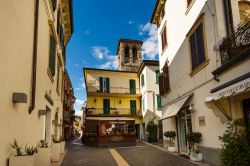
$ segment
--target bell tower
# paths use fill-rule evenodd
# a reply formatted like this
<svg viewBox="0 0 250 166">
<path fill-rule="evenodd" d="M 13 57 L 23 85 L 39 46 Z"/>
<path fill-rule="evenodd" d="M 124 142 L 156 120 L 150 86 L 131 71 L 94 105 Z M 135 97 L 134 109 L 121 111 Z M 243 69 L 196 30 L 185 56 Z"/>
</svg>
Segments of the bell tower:
<svg viewBox="0 0 250 166">
<path fill-rule="evenodd" d="M 137 72 L 141 63 L 142 63 L 142 54 L 141 47 L 143 43 L 143 41 L 139 40 L 123 39 L 119 39 L 118 43 L 117 52 L 118 60 L 119 70 Z"/>
</svg>

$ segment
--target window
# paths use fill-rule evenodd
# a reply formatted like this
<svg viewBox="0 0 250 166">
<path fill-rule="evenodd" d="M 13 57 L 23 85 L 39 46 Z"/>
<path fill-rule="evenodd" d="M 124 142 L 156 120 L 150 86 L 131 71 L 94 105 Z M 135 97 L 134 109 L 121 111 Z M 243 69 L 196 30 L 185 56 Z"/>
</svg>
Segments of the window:
<svg viewBox="0 0 250 166">
<path fill-rule="evenodd" d="M 60 75 L 60 68 L 58 63 L 57 66 L 57 81 L 56 90 L 58 94 L 60 94 L 59 87 L 60 83 L 59 85 Z"/>
<path fill-rule="evenodd" d="M 194 0 L 187 0 L 187 8 L 191 5 Z"/>
<path fill-rule="evenodd" d="M 204 40 L 203 31 L 203 24 L 204 23 L 200 22 L 197 27 L 189 37 L 189 41 L 191 57 L 192 66 L 192 70 L 194 70 L 200 66 L 200 65 L 204 63 L 206 59 L 205 50 Z"/>
<path fill-rule="evenodd" d="M 105 93 L 109 93 L 110 88 L 109 85 L 109 78 L 105 77 L 107 78 L 103 77 L 101 77 L 99 78 L 100 84 L 100 92 Z"/>
<path fill-rule="evenodd" d="M 141 85 L 143 88 L 144 84 L 144 74 L 142 74 L 141 77 Z"/>
<path fill-rule="evenodd" d="M 53 77 L 55 74 L 55 69 L 56 53 L 56 41 L 54 37 L 54 35 L 53 37 L 50 33 L 50 42 L 49 57 L 49 65 L 50 73 Z"/>
<path fill-rule="evenodd" d="M 103 114 L 110 114 L 110 99 L 103 99 Z"/>
<path fill-rule="evenodd" d="M 163 68 L 163 72 L 159 74 L 159 87 L 160 95 L 163 96 L 167 94 L 170 90 L 169 79 L 169 73 L 167 63 Z"/>
<path fill-rule="evenodd" d="M 127 63 L 128 63 L 130 58 L 129 53 L 129 47 L 127 45 L 125 48 L 125 57 L 124 62 Z"/>
<path fill-rule="evenodd" d="M 137 61 L 137 48 L 135 46 L 132 51 L 133 53 L 133 63 L 136 63 Z"/>
<path fill-rule="evenodd" d="M 130 94 L 136 94 L 136 84 L 135 80 L 129 80 L 130 90 Z"/>
<path fill-rule="evenodd" d="M 162 52 L 167 46 L 167 35 L 166 26 L 164 26 L 164 27 L 161 34 L 161 40 L 162 48 Z"/>
<path fill-rule="evenodd" d="M 143 97 L 142 102 L 142 110 L 145 111 L 145 101 Z"/>
<path fill-rule="evenodd" d="M 162 107 L 161 100 L 161 96 L 160 95 L 156 95 L 157 99 L 157 109 L 160 109 Z"/>
<path fill-rule="evenodd" d="M 131 114 L 134 115 L 136 114 L 136 100 L 130 100 L 130 106 Z"/>
<path fill-rule="evenodd" d="M 156 83 L 157 85 L 159 82 L 159 70 L 155 70 Z"/>
</svg>

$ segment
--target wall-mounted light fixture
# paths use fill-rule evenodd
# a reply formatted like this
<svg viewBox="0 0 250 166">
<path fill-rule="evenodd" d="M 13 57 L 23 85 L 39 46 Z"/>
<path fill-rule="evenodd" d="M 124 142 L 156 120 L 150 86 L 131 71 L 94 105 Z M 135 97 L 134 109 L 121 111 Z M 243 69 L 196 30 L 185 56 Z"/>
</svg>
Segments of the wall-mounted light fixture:
<svg viewBox="0 0 250 166">
<path fill-rule="evenodd" d="M 12 102 L 15 103 L 27 103 L 27 94 L 23 93 L 15 92 L 13 92 L 12 98 Z"/>
<path fill-rule="evenodd" d="M 119 103 L 120 105 L 122 102 L 120 98 Z"/>
<path fill-rule="evenodd" d="M 96 97 L 94 100 L 95 104 L 97 101 Z"/>
<path fill-rule="evenodd" d="M 195 110 L 194 107 L 194 104 L 190 103 L 190 105 L 188 109 L 192 114 Z"/>
</svg>

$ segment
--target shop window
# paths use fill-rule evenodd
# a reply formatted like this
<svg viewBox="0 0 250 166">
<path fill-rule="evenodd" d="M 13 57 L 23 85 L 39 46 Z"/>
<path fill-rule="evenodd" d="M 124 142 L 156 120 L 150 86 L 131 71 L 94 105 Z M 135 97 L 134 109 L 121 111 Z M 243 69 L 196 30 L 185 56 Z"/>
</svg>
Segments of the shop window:
<svg viewBox="0 0 250 166">
<path fill-rule="evenodd" d="M 203 65 L 207 59 L 206 57 L 205 46 L 204 25 L 201 18 L 194 26 L 191 30 L 191 32 L 188 36 L 189 38 L 189 42 L 191 58 L 191 67 L 192 71 L 193 71 L 200 68 L 200 66 L 204 66 Z"/>
<path fill-rule="evenodd" d="M 110 80 L 110 79 L 106 77 L 101 77 L 99 78 L 100 86 L 100 92 L 103 93 L 109 93 L 110 91 L 110 82 L 109 84 Z"/>
<path fill-rule="evenodd" d="M 141 77 L 141 86 L 143 87 L 145 83 L 144 82 L 144 74 L 142 74 Z"/>
<path fill-rule="evenodd" d="M 128 63 L 130 58 L 129 51 L 129 47 L 127 45 L 125 48 L 125 57 L 124 62 L 127 63 Z"/>
<path fill-rule="evenodd" d="M 132 50 L 133 54 L 133 63 L 136 63 L 137 61 L 137 48 L 135 46 Z"/>
<path fill-rule="evenodd" d="M 161 33 L 161 41 L 162 47 L 162 51 L 164 51 L 167 46 L 167 35 L 166 24 L 163 28 L 162 32 Z"/>
</svg>

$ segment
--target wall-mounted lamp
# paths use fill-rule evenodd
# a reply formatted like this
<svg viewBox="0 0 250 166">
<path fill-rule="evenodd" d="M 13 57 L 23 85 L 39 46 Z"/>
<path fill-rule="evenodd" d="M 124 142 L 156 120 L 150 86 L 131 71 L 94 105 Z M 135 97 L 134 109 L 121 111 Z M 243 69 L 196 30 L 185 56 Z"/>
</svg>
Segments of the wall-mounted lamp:
<svg viewBox="0 0 250 166">
<path fill-rule="evenodd" d="M 119 103 L 120 105 L 122 102 L 120 98 Z"/>
<path fill-rule="evenodd" d="M 12 102 L 15 103 L 27 103 L 27 94 L 23 93 L 15 92 L 13 92 L 12 98 Z"/>
<path fill-rule="evenodd" d="M 94 100 L 95 104 L 97 101 L 96 97 Z"/>
<path fill-rule="evenodd" d="M 194 104 L 190 103 L 190 105 L 188 109 L 192 114 L 195 110 L 194 107 Z"/>
</svg>

